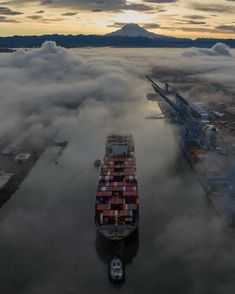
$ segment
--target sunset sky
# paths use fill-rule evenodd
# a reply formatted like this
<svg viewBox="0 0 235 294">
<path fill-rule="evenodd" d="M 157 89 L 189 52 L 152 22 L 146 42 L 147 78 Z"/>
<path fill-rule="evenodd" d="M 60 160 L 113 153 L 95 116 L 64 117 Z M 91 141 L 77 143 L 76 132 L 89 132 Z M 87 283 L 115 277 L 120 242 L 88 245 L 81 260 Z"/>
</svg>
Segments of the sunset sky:
<svg viewBox="0 0 235 294">
<path fill-rule="evenodd" d="M 160 34 L 182 37 L 192 37 L 190 38 L 202 37 L 235 38 L 235 0 L 145 0 L 42 0 L 14 0 L 8 1 L 0 2 L 0 36 L 19 35 L 37 35 L 57 33 L 62 34 L 104 34 L 115 30 L 127 23 L 136 23 L 155 33 Z"/>
</svg>

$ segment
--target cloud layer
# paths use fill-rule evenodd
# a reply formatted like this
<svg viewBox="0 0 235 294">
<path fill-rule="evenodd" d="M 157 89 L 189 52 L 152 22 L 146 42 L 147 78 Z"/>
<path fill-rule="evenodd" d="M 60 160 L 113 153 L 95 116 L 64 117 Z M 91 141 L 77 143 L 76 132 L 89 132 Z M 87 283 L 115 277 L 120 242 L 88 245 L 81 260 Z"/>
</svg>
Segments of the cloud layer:
<svg viewBox="0 0 235 294">
<path fill-rule="evenodd" d="M 120 51 L 116 49 L 107 50 L 107 56 L 102 58 L 101 49 L 83 50 L 67 50 L 57 46 L 52 42 L 45 42 L 41 49 L 26 51 L 22 49 L 11 55 L 2 54 L 0 58 L 1 114 L 2 123 L 0 129 L 2 135 L 14 129 L 21 128 L 25 125 L 31 125 L 31 129 L 36 125 L 39 129 L 46 125 L 47 131 L 62 117 L 70 114 L 74 115 L 74 109 L 90 101 L 99 101 L 109 107 L 113 111 L 132 101 L 141 99 L 145 85 L 143 77 L 155 67 L 165 68 L 169 73 L 181 68 L 181 64 L 185 64 L 184 69 L 193 75 L 206 77 L 210 80 L 212 76 L 223 87 L 225 83 L 229 88 L 233 87 L 231 72 L 234 65 L 234 58 L 228 48 L 223 44 L 219 43 L 209 50 L 198 49 L 182 51 L 172 49 L 170 54 L 164 54 L 164 50 L 154 49 L 139 50 L 134 54 L 132 50 L 124 49 Z M 192 57 L 189 63 L 188 56 Z"/>
</svg>

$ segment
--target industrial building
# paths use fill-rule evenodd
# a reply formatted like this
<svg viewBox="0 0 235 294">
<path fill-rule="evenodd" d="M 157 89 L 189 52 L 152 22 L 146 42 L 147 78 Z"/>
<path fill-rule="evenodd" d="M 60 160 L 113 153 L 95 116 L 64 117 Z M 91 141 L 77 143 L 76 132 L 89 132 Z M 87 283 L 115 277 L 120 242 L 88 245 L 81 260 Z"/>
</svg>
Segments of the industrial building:
<svg viewBox="0 0 235 294">
<path fill-rule="evenodd" d="M 30 158 L 31 154 L 29 153 L 19 153 L 15 158 L 16 161 L 20 162 L 24 162 L 28 160 Z"/>
</svg>

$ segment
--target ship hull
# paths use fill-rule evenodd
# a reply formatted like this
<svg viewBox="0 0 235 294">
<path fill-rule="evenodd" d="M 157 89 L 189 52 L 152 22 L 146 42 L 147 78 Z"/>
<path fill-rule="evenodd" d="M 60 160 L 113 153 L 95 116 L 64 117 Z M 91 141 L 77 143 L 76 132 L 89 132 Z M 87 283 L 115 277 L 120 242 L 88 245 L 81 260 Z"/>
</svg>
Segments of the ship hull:
<svg viewBox="0 0 235 294">
<path fill-rule="evenodd" d="M 135 232 L 138 227 L 138 224 L 129 226 L 128 225 L 122 226 L 111 225 L 109 226 L 103 226 L 99 225 L 97 226 L 98 232 L 104 236 L 106 238 L 112 241 L 119 241 L 124 239 L 131 235 L 131 234 Z"/>
</svg>

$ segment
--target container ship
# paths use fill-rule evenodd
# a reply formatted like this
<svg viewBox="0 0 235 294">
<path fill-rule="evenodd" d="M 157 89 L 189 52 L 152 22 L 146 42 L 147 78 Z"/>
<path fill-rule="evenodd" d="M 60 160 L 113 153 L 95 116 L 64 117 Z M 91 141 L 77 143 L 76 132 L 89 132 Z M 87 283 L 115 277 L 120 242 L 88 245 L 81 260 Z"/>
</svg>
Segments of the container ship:
<svg viewBox="0 0 235 294">
<path fill-rule="evenodd" d="M 134 141 L 132 135 L 114 135 L 114 134 L 107 137 L 105 154 L 101 168 L 98 187 L 96 195 L 95 214 L 95 221 L 99 232 L 107 238 L 111 240 L 121 240 L 127 237 L 137 229 L 139 218 L 139 198 L 134 150 Z"/>
</svg>

